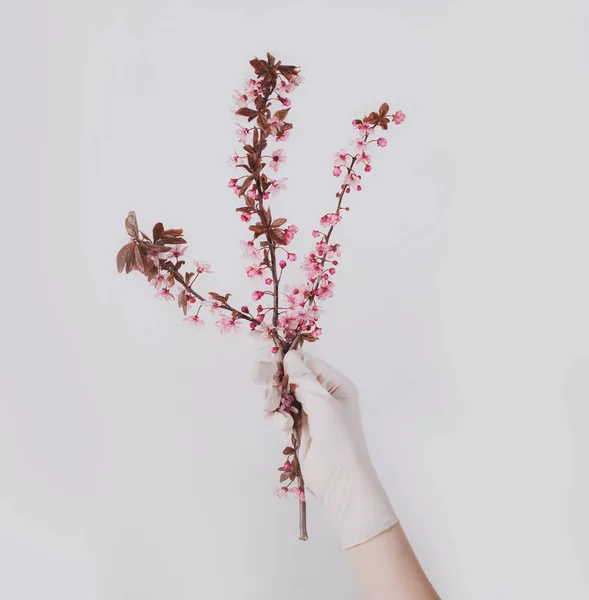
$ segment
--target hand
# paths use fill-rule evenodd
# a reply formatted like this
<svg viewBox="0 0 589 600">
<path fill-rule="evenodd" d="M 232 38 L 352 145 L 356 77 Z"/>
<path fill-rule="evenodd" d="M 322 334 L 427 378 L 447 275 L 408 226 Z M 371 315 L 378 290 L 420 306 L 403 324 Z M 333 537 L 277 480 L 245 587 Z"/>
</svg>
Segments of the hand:
<svg viewBox="0 0 589 600">
<path fill-rule="evenodd" d="M 307 490 L 321 500 L 339 531 L 342 549 L 346 549 L 364 542 L 395 525 L 398 521 L 387 495 L 378 478 L 370 458 L 362 428 L 357 388 L 348 378 L 324 361 L 313 356 L 308 352 L 290 350 L 284 358 L 284 371 L 295 386 L 295 394 L 303 408 L 301 440 L 299 458 Z M 256 366 L 254 381 L 266 385 L 267 410 L 274 410 L 278 405 L 280 399 L 276 390 L 272 385 L 276 362 L 259 362 Z M 282 424 L 287 428 L 292 427 L 292 418 L 288 415 L 276 417 L 284 419 Z"/>
</svg>

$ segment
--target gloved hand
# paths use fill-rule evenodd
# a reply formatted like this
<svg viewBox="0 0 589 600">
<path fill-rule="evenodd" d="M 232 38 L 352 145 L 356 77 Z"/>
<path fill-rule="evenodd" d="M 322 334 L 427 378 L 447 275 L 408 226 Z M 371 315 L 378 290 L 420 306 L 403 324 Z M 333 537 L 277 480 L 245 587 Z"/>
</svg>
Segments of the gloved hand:
<svg viewBox="0 0 589 600">
<path fill-rule="evenodd" d="M 291 383 L 296 384 L 295 393 L 303 408 L 303 421 L 299 458 L 307 490 L 321 500 L 339 531 L 341 547 L 346 549 L 364 542 L 395 525 L 398 520 L 371 461 L 362 429 L 357 388 L 348 378 L 324 361 L 303 350 L 290 350 L 284 358 L 284 369 Z M 275 410 L 281 398 L 272 386 L 276 361 L 260 361 L 255 365 L 254 382 L 266 385 L 266 410 Z M 280 416 L 277 412 L 277 418 L 282 419 L 284 428 L 290 429 L 293 423 L 289 415 Z"/>
</svg>

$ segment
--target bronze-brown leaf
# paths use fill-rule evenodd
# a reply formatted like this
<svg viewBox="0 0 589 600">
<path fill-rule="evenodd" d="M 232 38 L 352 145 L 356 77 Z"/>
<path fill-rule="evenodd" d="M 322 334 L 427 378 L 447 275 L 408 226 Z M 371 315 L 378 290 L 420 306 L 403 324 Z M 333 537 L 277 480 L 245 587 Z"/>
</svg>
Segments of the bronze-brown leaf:
<svg viewBox="0 0 589 600">
<path fill-rule="evenodd" d="M 135 238 L 139 237 L 139 233 L 136 216 L 135 211 L 129 211 L 128 215 L 125 221 L 125 224 L 127 232 L 130 236 Z"/>
<path fill-rule="evenodd" d="M 165 229 L 163 223 L 159 222 L 154 225 L 153 230 L 153 241 L 156 242 L 164 231 Z"/>
<path fill-rule="evenodd" d="M 258 114 L 258 112 L 252 109 L 245 107 L 241 107 L 243 108 L 238 109 L 235 114 L 238 115 L 244 116 L 248 118 L 248 122 L 252 121 Z"/>
</svg>

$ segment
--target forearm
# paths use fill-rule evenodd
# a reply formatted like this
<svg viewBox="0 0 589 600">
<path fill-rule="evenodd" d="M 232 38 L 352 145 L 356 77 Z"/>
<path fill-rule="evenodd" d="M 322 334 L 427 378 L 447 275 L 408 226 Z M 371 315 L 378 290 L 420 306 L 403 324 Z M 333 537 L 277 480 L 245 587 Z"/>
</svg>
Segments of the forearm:
<svg viewBox="0 0 589 600">
<path fill-rule="evenodd" d="M 346 550 L 351 564 L 357 578 L 364 600 L 440 600 L 438 596 L 421 567 L 400 524 L 398 523 L 392 527 L 368 541 Z"/>
</svg>

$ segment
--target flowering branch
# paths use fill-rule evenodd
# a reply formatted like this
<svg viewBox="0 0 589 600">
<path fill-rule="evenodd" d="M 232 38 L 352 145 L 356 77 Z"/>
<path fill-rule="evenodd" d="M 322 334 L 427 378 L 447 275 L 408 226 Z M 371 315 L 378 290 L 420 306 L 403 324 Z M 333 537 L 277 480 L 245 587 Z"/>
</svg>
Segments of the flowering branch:
<svg viewBox="0 0 589 600">
<path fill-rule="evenodd" d="M 277 173 L 286 159 L 282 148 L 267 151 L 269 141 L 286 142 L 294 125 L 285 121 L 292 105 L 289 96 L 302 81 L 299 67 L 284 65 L 268 52 L 266 60 L 254 59 L 250 61 L 257 77 L 246 79 L 245 91 L 236 91 L 234 97 L 237 132 L 244 154 L 234 153 L 229 161 L 235 168 L 244 170 L 245 174 L 230 179 L 228 185 L 243 204 L 235 209 L 243 222 L 250 223 L 253 216 L 258 220 L 248 226 L 253 239 L 240 241 L 246 256 L 254 261 L 244 269 L 250 280 L 263 283 L 251 295 L 256 303 L 269 295 L 272 299 L 269 307 L 258 304 L 254 315 L 246 304 L 237 309 L 229 303 L 230 294 L 207 293 L 210 300 L 193 288 L 200 274 L 212 272 L 210 265 L 195 261 L 195 271 L 181 273 L 186 242 L 180 229 L 165 229 L 161 222 L 153 228 L 153 240 L 138 229 L 135 213 L 130 211 L 125 223 L 130 240 L 117 254 L 118 272 L 136 270 L 142 273 L 157 290 L 156 296 L 164 300 L 173 300 L 172 287 L 177 284 L 182 288 L 177 297 L 178 306 L 183 310 L 186 320 L 198 327 L 205 326 L 199 312 L 205 306 L 214 314 L 222 314 L 216 324 L 222 333 L 239 332 L 239 321 L 249 321 L 251 330 L 256 331 L 273 344 L 270 351 L 277 356 L 277 367 L 272 388 L 273 402 L 267 414 L 281 413 L 292 425 L 291 442 L 282 452 L 287 458 L 280 468 L 280 485 L 276 495 L 295 494 L 299 501 L 300 539 L 307 540 L 305 486 L 299 459 L 302 419 L 302 407 L 284 371 L 283 358 L 288 351 L 317 340 L 323 331 L 317 324 L 322 311 L 317 302 L 333 296 L 333 276 L 341 254 L 340 245 L 330 243 L 333 230 L 349 207 L 341 205 L 345 194 L 362 189 L 356 168 L 363 163 L 365 172 L 371 171 L 369 147 L 386 147 L 386 138 L 370 139 L 379 127 L 386 131 L 390 122 L 401 124 L 406 116 L 400 111 L 389 115 L 389 104 L 382 104 L 379 110 L 352 122 L 356 132 L 352 153 L 342 149 L 336 154 L 332 174 L 336 177 L 344 176 L 337 197 L 336 211 L 323 216 L 319 222 L 328 231 L 312 230 L 316 248 L 306 256 L 302 265 L 306 275 L 306 281 L 284 286 L 285 307 L 280 307 L 280 284 L 288 263 L 298 259 L 287 247 L 299 229 L 293 224 L 286 226 L 287 218 L 273 218 L 269 201 L 286 188 L 286 178 L 276 179 L 266 174 L 265 166 Z M 197 312 L 189 316 L 188 309 L 195 307 Z M 279 252 L 285 252 L 285 259 L 279 259 Z M 277 103 L 279 108 L 273 111 L 271 107 Z M 264 322 L 271 313 L 270 323 Z"/>
</svg>

